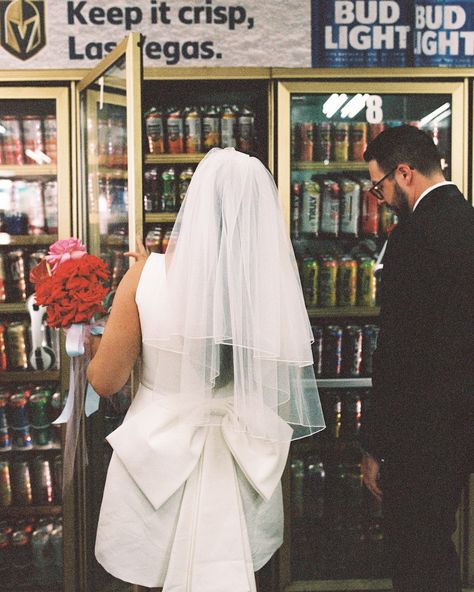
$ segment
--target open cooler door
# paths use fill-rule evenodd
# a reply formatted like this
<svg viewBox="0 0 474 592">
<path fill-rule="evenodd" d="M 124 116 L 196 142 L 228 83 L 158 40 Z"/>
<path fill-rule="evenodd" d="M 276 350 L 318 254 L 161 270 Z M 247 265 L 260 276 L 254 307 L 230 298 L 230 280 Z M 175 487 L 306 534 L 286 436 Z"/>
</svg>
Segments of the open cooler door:
<svg viewBox="0 0 474 592">
<path fill-rule="evenodd" d="M 122 254 L 131 248 L 134 250 L 136 237 L 142 235 L 143 215 L 142 184 L 142 108 L 141 104 L 142 70 L 141 35 L 133 33 L 126 38 L 93 70 L 77 86 L 78 140 L 79 175 L 78 224 L 80 236 L 90 253 L 101 257 L 110 266 L 110 305 L 115 290 L 129 266 L 129 261 Z M 95 560 L 94 552 L 96 529 L 107 469 L 112 450 L 104 438 L 122 422 L 134 390 L 134 374 L 121 392 L 100 401 L 99 409 L 84 421 L 82 447 L 78 455 L 77 487 L 78 491 L 78 525 L 81 531 L 80 580 L 77 584 L 77 590 L 100 592 L 128 592 L 136 588 L 112 577 Z"/>
</svg>

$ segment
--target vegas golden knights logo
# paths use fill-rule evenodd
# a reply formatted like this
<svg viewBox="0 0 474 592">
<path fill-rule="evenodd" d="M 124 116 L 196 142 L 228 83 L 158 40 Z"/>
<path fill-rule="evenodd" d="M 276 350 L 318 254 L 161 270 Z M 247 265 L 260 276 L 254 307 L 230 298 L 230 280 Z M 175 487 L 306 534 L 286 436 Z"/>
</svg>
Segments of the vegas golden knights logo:
<svg viewBox="0 0 474 592">
<path fill-rule="evenodd" d="M 0 0 L 0 45 L 7 51 L 16 57 L 22 60 L 26 60 L 30 58 L 40 51 L 45 45 L 46 41 L 45 30 L 45 0 Z"/>
</svg>

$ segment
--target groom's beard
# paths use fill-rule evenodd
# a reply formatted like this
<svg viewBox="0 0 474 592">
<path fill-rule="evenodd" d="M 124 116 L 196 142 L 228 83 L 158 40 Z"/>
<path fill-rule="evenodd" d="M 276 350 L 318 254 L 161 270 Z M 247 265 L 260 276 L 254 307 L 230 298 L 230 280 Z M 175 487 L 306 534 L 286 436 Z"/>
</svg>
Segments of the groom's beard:
<svg viewBox="0 0 474 592">
<path fill-rule="evenodd" d="M 389 207 L 395 211 L 401 220 L 405 220 L 410 216 L 411 212 L 406 192 L 401 188 L 396 181 L 394 187 L 394 192 L 393 203 Z"/>
</svg>

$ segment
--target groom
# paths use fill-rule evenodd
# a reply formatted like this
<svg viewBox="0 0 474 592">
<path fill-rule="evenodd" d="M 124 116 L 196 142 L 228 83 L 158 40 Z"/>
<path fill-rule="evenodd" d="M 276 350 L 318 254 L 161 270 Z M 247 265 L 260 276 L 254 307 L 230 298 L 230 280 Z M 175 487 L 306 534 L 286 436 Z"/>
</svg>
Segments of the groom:
<svg viewBox="0 0 474 592">
<path fill-rule="evenodd" d="M 437 149 L 430 137 L 412 125 L 386 129 L 370 143 L 364 155 L 373 183 L 371 191 L 381 203 L 385 203 L 399 214 L 400 222 L 390 236 L 383 262 L 379 344 L 374 359 L 373 388 L 373 406 L 362 427 L 361 444 L 364 451 L 362 467 L 364 483 L 375 497 L 382 501 L 388 557 L 394 588 L 397 592 L 461 592 L 459 560 L 451 538 L 456 526 L 455 515 L 468 473 L 474 468 L 473 452 L 474 386 L 474 210 L 454 184 L 444 178 Z"/>
</svg>

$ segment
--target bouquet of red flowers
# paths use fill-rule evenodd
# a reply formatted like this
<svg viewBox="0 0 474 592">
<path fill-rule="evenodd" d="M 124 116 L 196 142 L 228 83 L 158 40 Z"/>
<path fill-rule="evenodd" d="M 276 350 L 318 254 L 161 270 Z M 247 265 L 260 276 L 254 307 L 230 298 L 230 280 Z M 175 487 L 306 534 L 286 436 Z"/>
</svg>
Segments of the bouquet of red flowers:
<svg viewBox="0 0 474 592">
<path fill-rule="evenodd" d="M 31 271 L 30 278 L 36 288 L 36 303 L 41 306 L 45 306 L 47 310 L 47 322 L 50 327 L 56 328 L 61 327 L 66 328 L 78 323 L 88 323 L 96 313 L 106 313 L 102 303 L 108 291 L 107 284 L 109 273 L 105 263 L 99 258 L 87 253 L 84 245 L 76 237 L 57 241 L 51 246 L 48 254 L 44 260 Z"/>
</svg>

